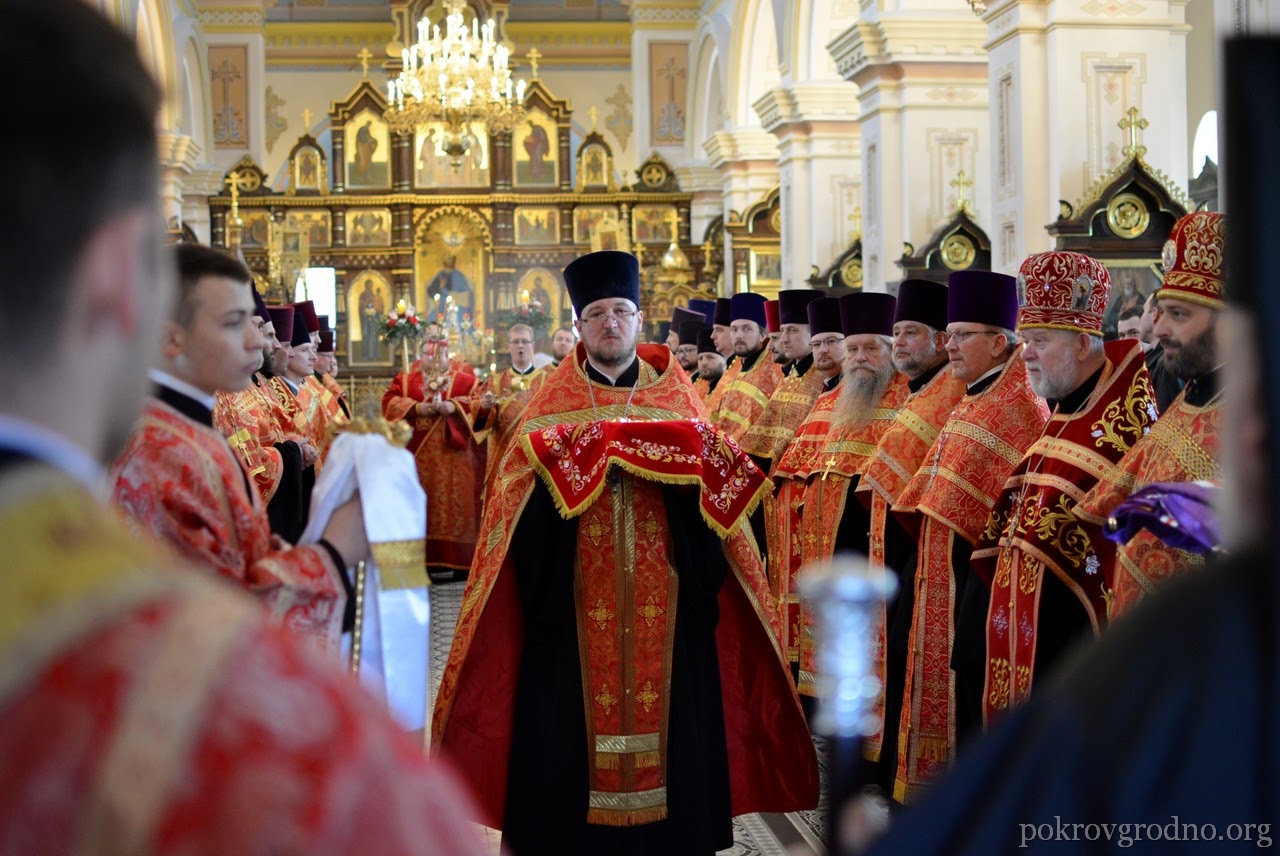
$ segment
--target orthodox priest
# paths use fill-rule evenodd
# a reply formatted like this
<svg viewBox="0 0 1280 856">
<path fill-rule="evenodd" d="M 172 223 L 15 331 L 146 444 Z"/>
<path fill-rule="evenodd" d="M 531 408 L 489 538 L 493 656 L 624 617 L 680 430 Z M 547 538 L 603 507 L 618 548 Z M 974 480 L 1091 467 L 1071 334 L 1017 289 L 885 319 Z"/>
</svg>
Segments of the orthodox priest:
<svg viewBox="0 0 1280 856">
<path fill-rule="evenodd" d="M 532 326 L 517 323 L 508 329 L 507 337 L 510 366 L 486 379 L 480 386 L 478 398 L 473 398 L 473 430 L 476 443 L 487 444 L 484 486 L 487 494 L 493 474 L 515 438 L 515 431 L 529 402 L 549 374 L 549 370 L 536 368 L 533 361 L 535 336 Z"/>
<path fill-rule="evenodd" d="M 712 415 L 713 423 L 732 439 L 739 440 L 762 415 L 772 393 L 782 378 L 781 368 L 768 356 L 765 308 L 766 297 L 752 293 L 739 293 L 730 298 L 730 334 L 736 362 L 740 367 L 733 379 L 726 377 L 723 382 L 728 383 L 718 408 Z"/>
<path fill-rule="evenodd" d="M 1121 461 L 1117 470 L 1108 473 L 1082 500 L 1076 515 L 1097 525 L 1104 522 L 1108 513 L 1133 492 L 1155 482 L 1217 481 L 1223 364 L 1216 345 L 1217 321 L 1223 307 L 1223 268 L 1226 218 L 1215 212 L 1195 212 L 1178 220 L 1164 249 L 1165 274 L 1161 289 L 1156 293 L 1161 309 L 1155 328 L 1163 346 L 1164 365 L 1187 383 L 1183 390 Z M 1111 617 L 1122 615 L 1169 577 L 1203 567 L 1205 558 L 1165 544 L 1145 528 L 1117 549 L 1112 577 L 1113 593 L 1108 602 Z"/>
<path fill-rule="evenodd" d="M 873 567 L 889 568 L 899 579 L 897 600 L 887 606 L 884 625 L 877 641 L 877 669 L 883 689 L 877 703 L 883 730 L 864 738 L 863 753 L 866 762 L 860 781 L 890 795 L 896 770 L 898 730 L 912 611 L 917 542 L 889 511 L 902 494 L 964 390 L 964 384 L 953 376 L 945 348 L 947 285 L 923 279 L 907 279 L 900 284 L 893 319 L 892 365 L 907 379 L 908 394 L 861 475 L 855 495 L 870 512 L 867 556 Z"/>
<path fill-rule="evenodd" d="M 804 564 L 826 561 L 836 552 L 868 553 L 869 510 L 852 497 L 860 476 L 884 433 L 895 421 L 898 408 L 908 393 L 906 376 L 896 371 L 891 358 L 891 337 L 896 299 L 884 293 L 859 292 L 838 297 L 845 350 L 841 394 L 835 406 L 833 424 L 812 463 L 804 492 L 800 542 Z M 798 689 L 803 696 L 817 696 L 817 669 L 811 616 L 802 604 L 803 631 L 801 635 Z"/>
<path fill-rule="evenodd" d="M 716 389 L 726 370 L 726 361 L 715 348 L 711 327 L 705 326 L 698 332 L 698 377 L 694 383 L 695 389 L 704 402 L 708 401 Z"/>
<path fill-rule="evenodd" d="M 823 378 L 822 392 L 773 467 L 774 492 L 767 518 L 768 568 L 772 590 L 779 612 L 780 640 L 786 660 L 798 674 L 802 623 L 796 577 L 803 563 L 801 515 L 806 482 L 833 423 L 835 409 L 839 399 L 845 343 L 838 298 L 826 297 L 811 301 L 806 308 L 811 350 L 814 360 L 813 371 Z"/>
<path fill-rule="evenodd" d="M 413 453 L 429 507 L 425 559 L 429 574 L 439 582 L 465 577 L 475 552 L 485 466 L 483 447 L 475 445 L 469 411 L 477 382 L 473 369 L 463 361 L 450 358 L 448 342 L 438 324 L 427 324 L 418 360 L 410 365 L 408 372 L 398 372 L 382 399 L 382 415 L 390 421 L 406 420 L 414 430 L 407 448 Z"/>
<path fill-rule="evenodd" d="M 457 763 L 515 856 L 543 853 L 713 853 L 732 844 L 730 816 L 759 810 L 790 811 L 817 803 L 816 759 L 794 690 L 782 663 L 761 563 L 745 521 L 767 481 L 750 460 L 706 421 L 706 412 L 667 348 L 635 345 L 640 328 L 638 261 L 630 254 L 607 251 L 581 257 L 563 272 L 583 342 L 541 388 L 526 412 L 520 439 L 499 470 L 482 529 L 485 548 L 476 557 L 435 711 L 436 733 L 444 755 Z"/>
<path fill-rule="evenodd" d="M 918 555 L 898 741 L 898 762 L 893 798 L 907 803 L 951 762 L 958 741 L 980 724 L 981 685 L 985 652 L 983 631 L 989 595 L 980 580 L 973 581 L 971 609 L 978 617 L 972 644 L 964 648 L 957 625 L 965 613 L 965 601 L 971 582 L 970 557 L 1008 478 L 1032 443 L 1040 436 L 1049 414 L 1044 402 L 1031 390 L 1014 331 L 1018 308 L 1015 278 L 987 271 L 954 272 L 948 279 L 947 351 L 953 376 L 967 387 L 892 511 L 916 538 Z"/>
<path fill-rule="evenodd" d="M 1023 357 L 1032 389 L 1054 408 L 1048 424 L 1008 480 L 971 558 L 973 570 L 991 590 L 986 627 L 985 722 L 1027 699 L 1037 678 L 1053 666 L 1075 640 L 1099 633 L 1106 620 L 1105 569 L 1113 566 L 1116 545 L 1101 534 L 1100 527 L 1075 516 L 1076 503 L 1145 435 L 1157 411 L 1142 349 L 1135 339 L 1102 342 L 1102 325 L 1111 290 L 1110 274 L 1102 264 L 1083 254 L 1062 251 L 1033 254 L 1020 267 L 1019 331 L 1024 341 Z"/>
</svg>

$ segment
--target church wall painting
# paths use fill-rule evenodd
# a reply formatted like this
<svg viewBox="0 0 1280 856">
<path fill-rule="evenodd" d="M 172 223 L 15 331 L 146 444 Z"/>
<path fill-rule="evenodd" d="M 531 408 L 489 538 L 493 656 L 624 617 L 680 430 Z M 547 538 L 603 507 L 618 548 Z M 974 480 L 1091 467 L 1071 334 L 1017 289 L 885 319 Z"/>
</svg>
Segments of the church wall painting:
<svg viewBox="0 0 1280 856">
<path fill-rule="evenodd" d="M 239 149 L 248 147 L 249 125 L 248 48 L 243 45 L 220 45 L 208 47 L 208 61 L 210 72 L 214 133 L 214 145 L 216 149 Z"/>
<path fill-rule="evenodd" d="M 606 221 L 612 221 L 612 228 L 617 230 L 619 211 L 617 206 L 592 206 L 585 205 L 574 208 L 574 231 L 573 238 L 575 244 L 587 244 L 591 243 L 593 233 Z"/>
<path fill-rule="evenodd" d="M 386 247 L 391 245 L 391 211 L 385 207 L 378 209 L 352 209 L 345 212 L 347 244 L 352 247 Z"/>
<path fill-rule="evenodd" d="M 346 302 L 348 343 L 347 352 L 350 366 L 389 366 L 393 362 L 389 347 L 381 341 L 379 333 L 387 314 L 394 306 L 391 286 L 383 275 L 375 271 L 366 270 L 356 274 L 351 280 L 347 290 Z"/>
<path fill-rule="evenodd" d="M 345 127 L 344 138 L 346 165 L 346 189 L 388 189 L 390 185 L 390 171 L 389 164 L 390 150 L 389 135 L 386 125 L 378 114 L 366 109 L 355 115 Z"/>
<path fill-rule="evenodd" d="M 286 215 L 285 222 L 286 228 L 291 229 L 305 230 L 309 235 L 311 248 L 329 247 L 331 243 L 331 213 L 326 210 L 293 210 Z"/>
<path fill-rule="evenodd" d="M 772 285 L 781 284 L 781 252 L 760 251 L 752 249 L 751 254 L 751 278 L 752 284 Z"/>
<path fill-rule="evenodd" d="M 442 123 L 432 123 L 416 131 L 414 144 L 415 162 L 415 187 L 426 190 L 449 187 L 479 188 L 490 186 L 489 138 L 483 123 L 475 122 L 468 125 L 467 134 L 469 145 L 468 152 L 461 157 L 461 163 L 458 168 L 454 169 L 449 155 L 444 152 L 444 127 Z"/>
<path fill-rule="evenodd" d="M 520 245 L 545 245 L 558 243 L 560 229 L 559 210 L 552 206 L 520 206 L 515 209 L 515 244 Z"/>
<path fill-rule="evenodd" d="M 515 169 L 514 185 L 518 187 L 554 187 L 558 185 L 559 147 L 557 125 L 541 110 L 531 110 L 513 132 L 513 145 Z"/>
<path fill-rule="evenodd" d="M 266 210 L 248 210 L 241 208 L 240 214 L 243 225 L 242 238 L 242 246 L 249 247 L 265 247 L 268 242 L 270 233 L 269 214 Z"/>
<path fill-rule="evenodd" d="M 675 209 L 673 205 L 651 205 L 637 205 L 632 211 L 632 238 L 635 243 L 652 244 L 669 244 L 672 240 Z"/>
<path fill-rule="evenodd" d="M 483 332 L 489 296 L 486 290 L 485 273 L 489 265 L 486 243 L 487 229 L 482 218 L 470 211 L 453 207 L 426 223 L 420 222 L 416 230 L 414 275 L 415 279 L 415 299 L 425 318 L 443 319 L 451 339 L 465 358 L 480 362 L 487 360 L 487 355 L 479 354 L 477 334 Z"/>
<path fill-rule="evenodd" d="M 684 143 L 688 70 L 688 47 L 687 43 L 651 42 L 649 46 L 649 66 L 651 123 L 651 140 L 656 145 L 680 145 Z"/>
</svg>

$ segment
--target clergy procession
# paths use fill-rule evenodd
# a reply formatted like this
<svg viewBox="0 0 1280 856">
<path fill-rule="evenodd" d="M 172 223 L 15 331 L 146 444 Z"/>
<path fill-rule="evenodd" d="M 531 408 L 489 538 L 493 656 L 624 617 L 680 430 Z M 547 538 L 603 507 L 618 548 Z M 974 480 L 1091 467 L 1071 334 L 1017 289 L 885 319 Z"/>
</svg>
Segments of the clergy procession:
<svg viewBox="0 0 1280 856">
<path fill-rule="evenodd" d="M 0 137 L 12 174 L 0 263 L 0 516 L 5 614 L 0 623 L 0 853 L 708 854 L 747 851 L 738 839 L 742 818 L 818 817 L 788 842 L 791 853 L 992 853 L 1063 841 L 1061 827 L 1146 826 L 1178 820 L 1242 832 L 1228 841 L 1268 847 L 1275 804 L 1275 561 L 1265 553 L 1277 456 L 1265 330 L 1280 315 L 1253 259 L 1231 245 L 1246 214 L 1194 210 L 1169 222 L 1155 292 L 1114 325 L 1115 268 L 1074 249 L 1032 252 L 1010 274 L 976 268 L 901 280 L 882 290 L 795 283 L 652 304 L 637 253 L 613 248 L 581 253 L 559 271 L 566 324 L 552 331 L 517 319 L 495 335 L 504 360 L 473 362 L 448 318 L 383 306 L 387 329 L 410 327 L 399 368 L 362 408 L 338 361 L 361 319 L 318 312 L 314 300 L 273 301 L 241 253 L 160 232 L 156 122 L 161 94 L 129 38 L 79 0 L 8 0 L 0 6 L 0 75 L 27 82 L 49 57 L 92 92 L 79 119 L 95 129 L 92 162 L 77 152 L 62 110 L 25 85 L 13 90 L 27 128 Z M 838 590 L 814 587 L 852 565 L 842 585 L 876 585 L 841 629 L 830 626 Z M 1250 223 L 1241 246 L 1261 254 L 1267 240 Z"/>
</svg>

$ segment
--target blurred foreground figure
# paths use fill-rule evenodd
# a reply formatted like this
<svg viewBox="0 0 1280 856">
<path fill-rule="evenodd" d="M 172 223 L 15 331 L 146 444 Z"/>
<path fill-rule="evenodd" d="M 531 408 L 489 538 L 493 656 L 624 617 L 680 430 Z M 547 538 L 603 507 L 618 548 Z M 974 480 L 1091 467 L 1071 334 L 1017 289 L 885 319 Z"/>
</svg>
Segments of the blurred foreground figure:
<svg viewBox="0 0 1280 856">
<path fill-rule="evenodd" d="M 132 536 L 103 503 L 104 468 L 126 441 L 148 386 L 146 371 L 170 308 L 172 273 L 161 250 L 154 120 L 160 96 L 126 38 L 78 0 L 6 0 L 0 6 L 0 74 L 12 85 L 12 109 L 30 123 L 23 132 L 0 135 L 0 158 L 16 165 L 0 217 L 5 284 L 0 290 L 0 528 L 5 545 L 0 595 L 5 607 L 0 629 L 0 853 L 479 853 L 464 820 L 471 813 L 453 777 L 425 763 L 419 751 L 346 676 L 326 668 L 266 621 L 259 603 L 206 574 L 194 571 L 154 542 Z M 79 81 L 83 100 L 72 113 L 45 94 L 35 78 L 50 62 Z M 80 122 L 94 128 L 93 158 L 84 154 Z"/>
<path fill-rule="evenodd" d="M 1272 333 L 1280 318 L 1280 290 L 1275 288 L 1273 246 L 1277 217 L 1268 195 L 1280 180 L 1280 164 L 1272 155 L 1280 140 L 1280 39 L 1243 39 L 1226 43 L 1228 206 L 1228 270 L 1220 347 L 1230 370 L 1225 380 L 1221 449 L 1229 557 L 1197 573 L 1174 578 L 1107 631 L 1101 640 L 1064 662 L 1039 695 L 1012 713 L 966 756 L 913 813 L 903 815 L 873 853 L 1012 853 L 1058 841 L 1057 852 L 1201 852 L 1218 846 L 1228 853 L 1271 847 L 1280 788 L 1280 742 L 1273 723 L 1280 696 L 1280 594 L 1270 533 L 1275 531 L 1280 458 L 1280 350 Z"/>
</svg>

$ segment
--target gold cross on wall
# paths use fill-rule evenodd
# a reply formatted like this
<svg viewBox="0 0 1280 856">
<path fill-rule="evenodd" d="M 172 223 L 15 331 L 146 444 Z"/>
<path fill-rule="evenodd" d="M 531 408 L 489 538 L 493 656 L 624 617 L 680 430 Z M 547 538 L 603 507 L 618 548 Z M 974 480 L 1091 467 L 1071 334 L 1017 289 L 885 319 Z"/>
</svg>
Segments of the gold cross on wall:
<svg viewBox="0 0 1280 856">
<path fill-rule="evenodd" d="M 1128 132 L 1128 144 L 1121 152 L 1126 157 L 1131 157 L 1140 161 L 1147 152 L 1147 148 L 1139 143 L 1139 134 L 1149 126 L 1149 121 L 1140 116 L 1140 112 L 1137 107 L 1131 107 L 1126 113 L 1126 118 L 1122 119 L 1117 123 L 1120 128 Z"/>
<path fill-rule="evenodd" d="M 957 196 L 957 208 L 962 209 L 967 206 L 966 190 L 974 185 L 974 181 L 968 178 L 964 170 L 960 170 L 955 178 L 950 183 L 951 187 L 956 188 Z"/>
<path fill-rule="evenodd" d="M 369 63 L 373 55 L 368 49 L 367 47 L 363 47 L 356 55 L 360 61 L 362 69 L 362 75 L 364 79 L 368 78 Z"/>
<path fill-rule="evenodd" d="M 312 113 L 309 108 L 304 108 L 303 113 L 303 132 L 308 134 L 311 126 L 311 119 Z"/>
<path fill-rule="evenodd" d="M 599 111 L 596 106 L 591 106 L 588 111 L 591 121 L 591 131 L 596 133 L 597 129 L 598 115 Z"/>
<path fill-rule="evenodd" d="M 862 218 L 860 206 L 855 208 L 853 213 L 849 215 L 847 219 L 853 223 L 853 227 L 849 234 L 849 239 L 851 243 L 860 239 L 861 235 L 861 220 Z"/>
<path fill-rule="evenodd" d="M 531 68 L 531 77 L 536 80 L 538 76 L 538 61 L 543 55 L 534 47 L 526 55 L 530 62 Z"/>
</svg>

